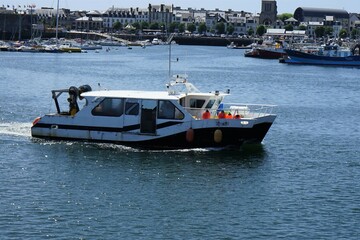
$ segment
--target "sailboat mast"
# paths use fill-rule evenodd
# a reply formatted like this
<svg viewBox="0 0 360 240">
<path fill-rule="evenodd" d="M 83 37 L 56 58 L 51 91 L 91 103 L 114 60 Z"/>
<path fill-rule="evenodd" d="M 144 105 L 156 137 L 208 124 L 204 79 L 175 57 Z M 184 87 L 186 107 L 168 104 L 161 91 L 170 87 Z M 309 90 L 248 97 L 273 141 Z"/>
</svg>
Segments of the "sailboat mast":
<svg viewBox="0 0 360 240">
<path fill-rule="evenodd" d="M 169 81 L 171 78 L 171 44 L 169 44 L 169 69 L 168 67 L 169 73 L 168 72 L 169 75 Z"/>
<path fill-rule="evenodd" d="M 171 60 L 172 62 L 171 57 L 172 57 L 171 54 L 171 42 L 174 36 L 174 33 L 173 33 L 168 37 L 167 42 L 168 46 L 169 44 L 169 79 L 171 79 Z"/>
<path fill-rule="evenodd" d="M 58 46 L 58 32 L 59 18 L 59 0 L 57 2 L 56 20 L 56 43 Z"/>
</svg>

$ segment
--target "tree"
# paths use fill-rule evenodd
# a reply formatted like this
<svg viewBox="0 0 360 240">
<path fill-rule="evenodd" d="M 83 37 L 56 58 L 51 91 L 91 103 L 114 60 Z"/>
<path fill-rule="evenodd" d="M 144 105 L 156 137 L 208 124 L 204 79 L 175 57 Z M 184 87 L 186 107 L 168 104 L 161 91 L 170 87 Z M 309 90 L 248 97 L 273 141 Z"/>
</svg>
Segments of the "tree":
<svg viewBox="0 0 360 240">
<path fill-rule="evenodd" d="M 304 25 L 301 25 L 297 28 L 300 30 L 306 30 L 308 28 Z"/>
<path fill-rule="evenodd" d="M 294 16 L 292 15 L 294 14 L 288 13 L 284 13 L 279 15 L 278 14 L 277 18 L 284 22 L 286 20 Z"/>
<path fill-rule="evenodd" d="M 142 23 L 141 21 L 141 29 L 148 29 L 149 27 L 149 26 L 148 22 L 143 21 Z"/>
<path fill-rule="evenodd" d="M 185 25 L 186 24 L 183 23 L 179 24 L 178 29 L 179 27 L 179 32 L 183 33 L 184 31 L 185 33 Z"/>
<path fill-rule="evenodd" d="M 359 31 L 359 30 L 354 28 L 351 32 L 351 38 L 353 39 L 357 39 L 360 32 Z"/>
<path fill-rule="evenodd" d="M 315 28 L 315 33 L 317 38 L 323 37 L 325 34 L 325 28 L 322 26 L 318 27 Z"/>
<path fill-rule="evenodd" d="M 331 27 L 325 27 L 325 35 L 328 36 L 332 36 L 333 32 L 333 28 Z"/>
<path fill-rule="evenodd" d="M 230 35 L 232 35 L 235 30 L 234 26 L 231 24 L 227 27 L 227 33 Z"/>
<path fill-rule="evenodd" d="M 171 24 L 170 22 L 169 30 L 171 33 L 175 32 L 176 28 L 177 30 L 179 25 L 177 22 L 172 22 Z"/>
<path fill-rule="evenodd" d="M 215 27 L 218 34 L 224 34 L 225 32 L 225 24 L 222 22 L 218 23 L 217 23 Z"/>
<path fill-rule="evenodd" d="M 198 27 L 198 31 L 199 33 L 203 33 L 206 32 L 207 28 L 205 23 L 200 23 Z"/>
<path fill-rule="evenodd" d="M 153 23 L 151 23 L 149 27 L 151 28 L 149 29 L 158 30 L 159 28 L 159 23 L 155 22 Z"/>
<path fill-rule="evenodd" d="M 195 24 L 191 23 L 187 25 L 187 30 L 192 33 L 195 31 L 196 31 L 196 27 Z"/>
<path fill-rule="evenodd" d="M 346 38 L 348 35 L 348 33 L 346 29 L 341 29 L 339 35 L 340 38 Z"/>
<path fill-rule="evenodd" d="M 254 34 L 254 30 L 251 28 L 249 28 L 247 32 L 248 35 L 251 36 Z"/>
<path fill-rule="evenodd" d="M 117 21 L 112 25 L 114 26 L 112 26 L 115 31 L 119 31 L 122 27 L 122 24 L 118 21 Z"/>
<path fill-rule="evenodd" d="M 264 25 L 259 25 L 256 30 L 256 34 L 260 36 L 264 35 L 266 33 L 266 29 Z"/>
<path fill-rule="evenodd" d="M 137 30 L 141 29 L 141 27 L 140 23 L 136 22 L 131 25 Z"/>
<path fill-rule="evenodd" d="M 294 27 L 293 29 L 293 26 L 290 24 L 287 25 L 283 28 L 287 31 L 293 31 Z"/>
</svg>

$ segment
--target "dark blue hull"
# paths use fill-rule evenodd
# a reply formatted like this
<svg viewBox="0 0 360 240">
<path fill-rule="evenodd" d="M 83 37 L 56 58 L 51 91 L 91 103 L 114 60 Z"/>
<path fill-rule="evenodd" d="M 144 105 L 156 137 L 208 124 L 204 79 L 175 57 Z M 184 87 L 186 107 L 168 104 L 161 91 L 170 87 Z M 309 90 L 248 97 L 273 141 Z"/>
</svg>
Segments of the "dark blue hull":
<svg viewBox="0 0 360 240">
<path fill-rule="evenodd" d="M 300 64 L 321 65 L 325 65 L 346 66 L 360 66 L 360 56 L 356 55 L 357 56 L 353 55 L 346 57 L 335 57 L 318 55 L 306 53 L 300 51 L 292 50 L 285 50 L 288 56 L 287 58 L 283 59 L 283 61 L 281 62 L 292 64 Z"/>
<path fill-rule="evenodd" d="M 260 144 L 273 123 L 260 123 L 262 124 L 257 124 L 252 128 L 217 128 L 195 129 L 193 135 L 193 139 L 188 142 L 185 131 L 177 134 L 160 138 L 155 138 L 151 140 L 143 141 L 114 141 L 87 139 L 68 137 L 47 136 L 49 137 L 33 135 L 33 137 L 53 140 L 84 141 L 119 144 L 140 149 L 151 149 L 155 150 L 170 149 L 181 149 L 204 148 L 214 148 L 235 147 L 239 147 L 245 143 L 256 144 Z M 85 131 L 89 131 L 90 127 L 62 126 L 60 124 L 59 128 L 70 129 L 74 129 L 78 128 Z M 218 142 L 214 141 L 215 135 L 215 131 L 219 129 L 222 133 L 222 140 Z M 41 124 L 36 124 L 31 128 L 46 128 L 51 127 L 51 125 Z M 102 128 L 104 129 L 97 128 L 91 130 L 113 131 L 117 131 L 121 132 L 121 130 Z"/>
</svg>

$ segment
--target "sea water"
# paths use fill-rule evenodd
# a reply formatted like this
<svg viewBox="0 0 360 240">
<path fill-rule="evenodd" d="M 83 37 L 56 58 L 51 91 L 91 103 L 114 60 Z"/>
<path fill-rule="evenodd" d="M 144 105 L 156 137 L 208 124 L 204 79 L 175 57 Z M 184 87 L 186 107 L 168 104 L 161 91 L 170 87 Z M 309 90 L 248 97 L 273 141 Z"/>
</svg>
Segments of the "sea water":
<svg viewBox="0 0 360 240">
<path fill-rule="evenodd" d="M 31 137 L 30 128 L 35 118 L 55 110 L 50 90 L 88 84 L 94 89 L 139 89 L 164 90 L 169 76 L 168 46 L 156 46 L 144 48 L 113 48 L 107 53 L 105 49 L 97 53 L 90 51 L 86 54 L 67 54 L 0 52 L 0 239 L 280 239 L 358 239 L 360 232 L 360 131 L 360 93 L 359 68 L 304 66 L 293 66 L 281 64 L 274 60 L 244 58 L 244 51 L 220 47 L 172 45 L 171 74 L 188 74 L 190 81 L 203 91 L 231 89 L 227 102 L 276 104 L 278 117 L 261 145 L 245 147 L 238 150 L 199 149 L 172 151 L 144 151 L 118 145 L 38 140 Z"/>
</svg>

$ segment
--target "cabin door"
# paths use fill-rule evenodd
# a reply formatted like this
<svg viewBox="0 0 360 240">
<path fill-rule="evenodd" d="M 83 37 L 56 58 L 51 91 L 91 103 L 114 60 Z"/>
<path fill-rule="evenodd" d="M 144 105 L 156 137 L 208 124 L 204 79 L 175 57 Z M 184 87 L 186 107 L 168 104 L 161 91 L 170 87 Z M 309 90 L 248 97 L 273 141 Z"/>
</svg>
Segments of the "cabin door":
<svg viewBox="0 0 360 240">
<path fill-rule="evenodd" d="M 157 101 L 155 100 L 143 100 L 142 102 L 141 113 L 140 132 L 140 133 L 151 134 L 155 134 L 156 132 L 156 119 L 157 105 Z"/>
</svg>

